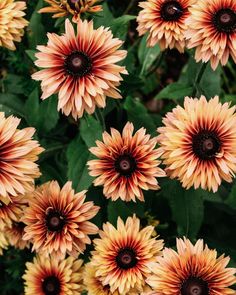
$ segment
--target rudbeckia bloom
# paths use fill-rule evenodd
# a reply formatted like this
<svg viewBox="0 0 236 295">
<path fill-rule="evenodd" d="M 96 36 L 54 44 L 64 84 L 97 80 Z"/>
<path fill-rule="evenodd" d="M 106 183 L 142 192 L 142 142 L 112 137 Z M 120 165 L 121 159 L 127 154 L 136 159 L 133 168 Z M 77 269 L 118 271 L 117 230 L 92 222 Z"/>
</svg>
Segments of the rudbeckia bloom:
<svg viewBox="0 0 236 295">
<path fill-rule="evenodd" d="M 236 4 L 235 0 L 212 0 L 208 1 L 202 0 L 198 0 L 191 10 L 191 16 L 187 21 L 189 28 L 185 35 L 188 40 L 189 38 L 188 48 L 196 48 L 195 57 L 196 61 L 208 62 L 210 60 L 212 68 L 215 70 L 220 62 L 223 66 L 227 63 L 229 56 L 232 56 L 235 63 L 236 61 Z"/>
<path fill-rule="evenodd" d="M 23 12 L 26 8 L 26 3 L 22 1 L 6 0 L 1 0 L 0 3 L 0 46 L 6 47 L 7 48 L 11 50 L 15 50 L 16 48 L 13 41 L 20 42 L 22 37 L 24 33 L 24 27 L 28 25 L 28 21 L 27 21 L 22 17 L 26 14 Z"/>
<path fill-rule="evenodd" d="M 99 158 L 98 160 L 92 160 L 88 162 L 91 177 L 92 176 L 98 177 L 94 181 L 95 186 L 100 185 L 104 186 L 103 192 L 106 197 L 116 201 L 119 198 L 125 201 L 135 200 L 136 196 L 140 201 L 144 201 L 142 189 L 146 190 L 151 189 L 157 190 L 159 188 L 158 183 L 155 177 L 161 177 L 165 176 L 165 172 L 157 166 L 161 163 L 158 158 L 161 154 L 156 148 L 157 139 L 153 138 L 151 139 L 144 128 L 139 129 L 133 136 L 134 127 L 133 124 L 128 122 L 125 126 L 121 135 L 116 129 L 111 128 L 111 136 L 106 132 L 103 133 L 103 142 L 99 141 L 96 141 L 97 147 L 90 148 L 90 152 Z"/>
<path fill-rule="evenodd" d="M 10 200 L 12 196 L 16 196 L 19 194 L 23 194 L 33 189 L 34 179 L 40 176 L 38 165 L 33 162 L 38 161 L 38 156 L 44 149 L 40 147 L 38 142 L 31 139 L 35 132 L 35 128 L 25 128 L 21 130 L 17 129 L 21 119 L 11 116 L 6 119 L 4 113 L 0 112 L 0 162 L 1 166 L 0 181 L 0 192 L 1 198 L 9 199 Z"/>
<path fill-rule="evenodd" d="M 186 189 L 191 187 L 212 190 L 216 192 L 223 179 L 230 183 L 236 171 L 236 121 L 235 106 L 230 108 L 229 103 L 221 104 L 217 96 L 207 101 L 203 95 L 200 99 L 186 97 L 184 103 L 184 107 L 178 106 L 168 113 L 163 120 L 165 126 L 158 128 L 159 135 L 158 140 L 161 146 L 159 151 L 163 152 L 162 157 L 166 166 L 167 175 L 173 178 L 178 178 Z"/>
<path fill-rule="evenodd" d="M 26 270 L 23 278 L 25 281 L 25 295 L 76 295 L 81 294 L 82 290 L 82 270 L 81 266 L 83 262 L 82 260 L 76 260 L 72 257 L 67 257 L 69 258 L 63 260 L 59 260 L 55 258 L 47 258 L 39 256 L 34 258 L 33 262 L 26 262 Z"/>
<path fill-rule="evenodd" d="M 148 226 L 140 230 L 140 220 L 134 216 L 128 218 L 125 223 L 118 217 L 117 229 L 108 222 L 103 225 L 103 231 L 100 231 L 100 239 L 94 239 L 95 249 L 91 262 L 92 265 L 97 268 L 96 273 L 96 277 L 98 277 L 104 286 L 109 285 L 111 293 L 118 291 L 121 295 L 129 294 L 135 290 L 137 294 L 142 292 L 145 286 L 145 279 L 150 273 L 148 268 L 148 264 L 156 261 L 158 255 L 160 255 L 163 245 L 163 241 L 151 237 L 154 228 L 152 226 Z"/>
<path fill-rule="evenodd" d="M 122 79 L 121 74 L 127 73 L 124 67 L 115 64 L 126 57 L 126 51 L 122 50 L 118 50 L 123 42 L 113 36 L 111 32 L 108 28 L 101 27 L 97 29 L 93 29 L 93 21 L 90 22 L 78 20 L 77 31 L 77 35 L 75 35 L 74 29 L 68 18 L 65 25 L 66 33 L 62 36 L 48 33 L 49 40 L 47 46 L 39 46 L 37 47 L 40 52 L 36 54 L 37 60 L 35 63 L 38 67 L 47 68 L 33 74 L 33 79 L 42 81 L 41 85 L 43 93 L 41 99 L 45 99 L 55 93 L 58 93 L 58 109 L 62 109 L 63 113 L 67 115 L 71 114 L 76 119 L 82 117 L 84 110 L 90 114 L 95 111 L 95 106 L 104 108 L 106 104 L 106 96 L 118 99 L 121 98 L 117 87 Z"/>
<path fill-rule="evenodd" d="M 93 202 L 84 202 L 86 197 L 84 191 L 75 194 L 71 186 L 71 182 L 67 182 L 61 190 L 56 180 L 51 182 L 47 183 L 37 189 L 29 200 L 29 206 L 26 210 L 22 220 L 26 225 L 23 239 L 28 240 L 32 240 L 33 246 L 32 250 L 35 250 L 43 254 L 55 254 L 56 256 L 63 257 L 67 253 L 70 255 L 76 256 L 84 251 L 86 243 L 90 245 L 91 241 L 88 235 L 97 233 L 98 229 L 96 225 L 88 221 L 96 215 L 100 207 L 94 206 Z"/>
<path fill-rule="evenodd" d="M 217 258 L 217 250 L 210 250 L 206 245 L 204 246 L 203 240 L 198 240 L 194 246 L 188 239 L 177 239 L 177 252 L 172 249 L 166 248 L 163 251 L 163 256 L 157 258 L 158 260 L 156 264 L 149 265 L 154 274 L 148 278 L 147 283 L 153 288 L 155 292 L 154 294 L 177 295 L 225 295 L 234 294 L 236 292 L 228 287 L 236 282 L 234 274 L 235 274 L 236 268 L 226 268 L 230 258 L 223 255 Z"/>
<path fill-rule="evenodd" d="M 67 15 L 72 14 L 73 16 L 73 22 L 77 22 L 80 17 L 80 14 L 87 12 L 90 13 L 94 13 L 98 12 L 102 10 L 102 6 L 100 5 L 94 5 L 102 1 L 100 0 L 43 0 L 46 2 L 50 5 L 39 10 L 40 13 L 53 13 L 53 17 L 55 18 L 67 16 Z"/>
<path fill-rule="evenodd" d="M 30 248 L 31 242 L 30 244 L 30 240 L 25 241 L 24 239 L 23 241 L 23 236 L 25 232 L 24 230 L 25 228 L 25 224 L 22 222 L 18 221 L 12 223 L 11 227 L 5 227 L 4 231 L 7 238 L 8 244 L 14 247 L 22 250 L 26 248 Z"/>
<path fill-rule="evenodd" d="M 152 47 L 158 43 L 162 51 L 163 49 L 170 48 L 176 48 L 180 52 L 184 52 L 185 44 L 184 32 L 186 31 L 187 27 L 185 20 L 190 16 L 189 10 L 190 6 L 194 3 L 195 0 L 147 0 L 138 4 L 142 9 L 137 17 L 138 25 L 137 29 L 140 36 L 148 32 L 148 37 L 147 42 L 148 46 Z"/>
<path fill-rule="evenodd" d="M 15 222 L 19 221 L 23 214 L 24 209 L 25 209 L 27 204 L 25 200 L 24 196 L 15 196 L 17 197 L 12 197 L 12 201 L 7 203 L 7 204 L 0 200 L 0 230 L 2 230 L 6 227 L 11 227 L 13 222 Z"/>
</svg>

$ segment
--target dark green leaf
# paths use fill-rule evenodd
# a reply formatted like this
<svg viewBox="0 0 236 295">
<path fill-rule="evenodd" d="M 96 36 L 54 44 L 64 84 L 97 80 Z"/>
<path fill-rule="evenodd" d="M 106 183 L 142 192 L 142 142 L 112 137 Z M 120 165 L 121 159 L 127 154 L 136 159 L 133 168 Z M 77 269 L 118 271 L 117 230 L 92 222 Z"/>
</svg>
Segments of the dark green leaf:
<svg viewBox="0 0 236 295">
<path fill-rule="evenodd" d="M 95 145 L 95 141 L 98 140 L 100 140 L 102 137 L 102 131 L 103 133 L 102 127 L 99 121 L 98 121 L 94 118 L 91 116 L 84 116 L 80 121 L 80 128 L 81 136 L 84 141 L 88 147 L 91 147 Z"/>
<path fill-rule="evenodd" d="M 0 93 L 0 110 L 5 112 L 8 114 L 14 114 L 24 117 L 24 104 L 22 100 L 17 96 L 13 94 L 7 93 Z"/>
<path fill-rule="evenodd" d="M 176 82 L 169 85 L 159 92 L 158 95 L 155 96 L 156 99 L 168 99 L 181 100 L 186 96 L 191 96 L 192 92 L 192 87 L 191 87 L 187 85 Z"/>
<path fill-rule="evenodd" d="M 132 20 L 136 18 L 136 16 L 129 15 L 126 15 L 119 17 L 114 20 L 111 24 L 111 29 L 115 37 L 119 38 L 120 39 L 125 41 L 128 31 L 129 24 L 130 20 Z"/>
</svg>

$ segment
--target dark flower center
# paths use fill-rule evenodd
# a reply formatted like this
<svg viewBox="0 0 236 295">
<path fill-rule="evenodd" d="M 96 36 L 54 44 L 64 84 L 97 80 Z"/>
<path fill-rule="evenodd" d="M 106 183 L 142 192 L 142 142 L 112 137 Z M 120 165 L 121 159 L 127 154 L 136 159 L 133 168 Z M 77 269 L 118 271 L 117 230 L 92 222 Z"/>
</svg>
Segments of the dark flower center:
<svg viewBox="0 0 236 295">
<path fill-rule="evenodd" d="M 71 9 L 76 10 L 76 5 L 74 5 L 80 1 L 78 0 L 67 0 L 67 2 L 69 5 Z"/>
<path fill-rule="evenodd" d="M 75 51 L 66 57 L 66 58 L 64 62 L 64 65 L 66 72 L 70 75 L 77 77 L 81 77 L 86 75 L 90 73 L 92 69 L 92 62 L 89 56 L 83 52 L 79 51 Z"/>
<path fill-rule="evenodd" d="M 132 268 L 136 265 L 138 261 L 136 257 L 136 254 L 134 250 L 130 248 L 124 248 L 119 251 L 116 257 L 116 261 L 118 266 L 123 269 L 126 270 Z"/>
<path fill-rule="evenodd" d="M 58 278 L 54 276 L 50 276 L 46 278 L 45 278 L 42 284 L 42 288 L 45 295 L 59 295 L 60 293 L 60 282 Z"/>
<path fill-rule="evenodd" d="M 26 225 L 22 222 L 13 222 L 13 226 L 20 230 L 24 230 L 24 229 Z"/>
<path fill-rule="evenodd" d="M 185 281 L 183 283 L 181 289 L 181 295 L 209 295 L 209 290 L 207 282 L 204 281 L 200 278 L 194 277 L 190 277 Z"/>
<path fill-rule="evenodd" d="M 48 212 L 46 218 L 46 225 L 48 229 L 48 230 L 53 231 L 61 231 L 63 228 L 65 224 L 65 219 L 60 212 L 54 211 L 52 210 Z"/>
<path fill-rule="evenodd" d="M 5 205 L 1 200 L 0 203 L 0 208 L 4 207 Z"/>
<path fill-rule="evenodd" d="M 213 17 L 213 22 L 216 28 L 219 32 L 228 33 L 228 34 L 233 33 L 236 29 L 236 12 L 230 9 L 231 8 L 225 8 L 227 9 L 222 9 L 215 13 Z"/>
<path fill-rule="evenodd" d="M 183 8 L 178 1 L 167 1 L 162 4 L 162 5 L 160 13 L 161 14 L 161 18 L 165 21 L 175 21 L 179 20 L 179 19 L 183 14 L 184 10 Z"/>
<path fill-rule="evenodd" d="M 130 155 L 129 154 L 125 154 L 121 156 L 115 161 L 115 167 L 116 171 L 120 173 L 121 175 L 129 177 L 135 170 L 136 168 L 136 162 L 134 158 Z"/>
<path fill-rule="evenodd" d="M 220 150 L 221 143 L 217 135 L 213 132 L 203 130 L 196 135 L 193 136 L 192 141 L 192 147 L 194 154 L 200 158 L 200 159 L 205 160 L 209 159 L 215 156 Z"/>
</svg>

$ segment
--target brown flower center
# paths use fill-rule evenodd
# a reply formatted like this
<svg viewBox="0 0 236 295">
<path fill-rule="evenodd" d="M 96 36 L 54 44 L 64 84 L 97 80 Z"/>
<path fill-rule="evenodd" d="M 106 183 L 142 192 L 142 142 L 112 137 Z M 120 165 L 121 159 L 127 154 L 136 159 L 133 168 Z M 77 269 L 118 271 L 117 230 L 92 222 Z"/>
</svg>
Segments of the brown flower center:
<svg viewBox="0 0 236 295">
<path fill-rule="evenodd" d="M 92 68 L 92 62 L 89 56 L 83 52 L 79 51 L 75 51 L 73 52 L 65 58 L 64 65 L 66 71 L 69 75 L 77 77 L 81 77 L 87 75 L 91 72 Z"/>
<path fill-rule="evenodd" d="M 132 268 L 137 264 L 138 260 L 137 260 L 135 251 L 131 248 L 124 248 L 119 251 L 116 257 L 116 261 L 118 266 L 119 267 L 125 270 Z"/>
<path fill-rule="evenodd" d="M 125 154 L 121 156 L 115 161 L 115 170 L 118 172 L 122 175 L 127 177 L 131 176 L 131 174 L 135 171 L 136 167 L 136 162 L 134 158 L 130 155 L 129 154 Z"/>
<path fill-rule="evenodd" d="M 46 225 L 49 231 L 61 231 L 63 228 L 65 224 L 65 219 L 61 213 L 56 211 L 51 210 L 47 213 L 46 220 Z"/>
<path fill-rule="evenodd" d="M 193 136 L 192 141 L 192 148 L 195 155 L 201 159 L 204 160 L 210 159 L 214 157 L 220 150 L 221 144 L 219 139 L 217 135 L 213 132 L 203 130 L 196 135 Z"/>
<path fill-rule="evenodd" d="M 59 295 L 60 293 L 60 289 L 61 289 L 60 285 L 60 281 L 57 277 L 53 276 L 49 276 L 43 280 L 42 287 L 43 291 L 45 295 Z"/>
<path fill-rule="evenodd" d="M 228 33 L 228 34 L 233 33 L 236 29 L 236 12 L 229 8 L 225 8 L 227 9 L 222 9 L 217 12 L 213 15 L 213 23 L 216 28 L 219 32 Z"/>
<path fill-rule="evenodd" d="M 178 21 L 179 19 L 183 14 L 184 10 L 180 3 L 177 1 L 167 1 L 162 4 L 160 12 L 161 16 L 161 18 L 165 21 Z"/>
<path fill-rule="evenodd" d="M 77 5 L 75 4 L 79 2 L 79 0 L 67 0 L 67 2 L 69 5 L 71 9 L 76 10 L 77 6 L 76 8 Z"/>
<path fill-rule="evenodd" d="M 183 283 L 181 289 L 181 295 L 209 295 L 209 290 L 207 282 L 204 281 L 200 278 L 194 277 L 190 277 L 185 281 Z"/>
</svg>

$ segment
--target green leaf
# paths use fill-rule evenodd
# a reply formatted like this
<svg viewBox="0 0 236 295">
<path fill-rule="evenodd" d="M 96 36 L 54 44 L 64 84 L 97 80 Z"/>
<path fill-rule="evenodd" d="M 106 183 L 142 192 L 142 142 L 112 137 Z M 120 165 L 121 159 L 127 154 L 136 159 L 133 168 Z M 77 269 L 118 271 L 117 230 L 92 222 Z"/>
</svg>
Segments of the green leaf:
<svg viewBox="0 0 236 295">
<path fill-rule="evenodd" d="M 84 116 L 80 121 L 80 132 L 81 136 L 85 143 L 86 143 L 87 147 L 91 147 L 95 145 L 95 141 L 98 140 L 102 139 L 102 131 L 103 133 L 102 127 L 99 121 L 97 121 L 94 117 L 90 116 Z"/>
<path fill-rule="evenodd" d="M 120 39 L 125 41 L 128 31 L 129 26 L 129 22 L 137 17 L 135 16 L 129 15 L 126 15 L 119 17 L 114 20 L 111 24 L 111 29 L 115 37 L 119 38 Z"/>
<path fill-rule="evenodd" d="M 88 189 L 89 187 L 92 183 L 93 179 L 88 173 L 87 165 L 87 161 L 91 159 L 91 155 L 86 144 L 84 142 L 80 136 L 77 136 L 69 145 L 66 153 L 68 164 L 68 170 L 67 174 L 69 181 L 70 179 L 73 183 L 73 187 L 78 191 L 85 189 Z"/>
<path fill-rule="evenodd" d="M 15 114 L 20 116 L 23 117 L 25 116 L 24 111 L 24 104 L 22 100 L 17 96 L 13 94 L 7 93 L 0 93 L 0 110 L 5 112 L 7 114 L 5 115 Z"/>
<path fill-rule="evenodd" d="M 192 87 L 187 85 L 176 82 L 169 85 L 159 92 L 158 95 L 155 96 L 156 99 L 168 99 L 181 100 L 186 96 L 191 96 L 192 92 Z"/>
<path fill-rule="evenodd" d="M 37 51 L 35 50 L 27 50 L 25 51 L 28 57 L 34 62 L 36 60 L 35 53 L 37 53 Z"/>
<path fill-rule="evenodd" d="M 147 35 L 146 35 L 142 38 L 138 51 L 138 57 L 140 62 L 142 66 L 140 76 L 145 75 L 152 65 L 159 55 L 161 51 L 160 52 L 160 48 L 157 44 L 153 47 L 147 47 L 147 43 L 146 45 L 147 39 Z"/>
<path fill-rule="evenodd" d="M 201 190 L 193 190 L 195 189 L 187 190 L 182 188 L 180 183 L 176 181 L 168 181 L 166 186 L 162 187 L 163 191 L 163 195 L 167 197 L 172 211 L 172 215 L 173 219 L 177 224 L 178 234 L 181 236 L 185 235 L 191 239 L 195 239 L 202 224 L 204 215 L 204 204 L 201 192 Z"/>
<path fill-rule="evenodd" d="M 226 201 L 224 202 L 228 205 L 234 209 L 236 209 L 236 183 L 233 184 L 235 185 L 233 185 Z"/>
<path fill-rule="evenodd" d="M 4 89 L 5 91 L 3 92 L 7 92 L 15 94 L 25 94 L 25 85 L 27 82 L 27 80 L 23 77 L 18 75 L 12 74 L 7 74 L 7 76 L 3 78 Z"/>
<path fill-rule="evenodd" d="M 48 132 L 54 128 L 58 122 L 59 116 L 57 109 L 57 99 L 55 96 L 49 97 L 51 98 L 40 102 L 38 88 L 36 87 L 29 96 L 29 97 L 25 104 L 26 119 L 29 125 L 35 127 L 39 133 L 44 132 Z"/>
<path fill-rule="evenodd" d="M 134 124 L 137 129 L 143 127 L 147 128 L 148 133 L 155 133 L 156 131 L 156 127 L 152 118 L 148 113 L 147 110 L 143 104 L 136 99 L 131 98 L 133 97 L 128 96 L 125 101 L 124 106 L 124 108 L 127 112 L 128 116 L 128 120 L 134 123 Z"/>
<path fill-rule="evenodd" d="M 94 21 L 94 26 L 95 28 L 99 28 L 100 26 L 109 27 L 114 19 L 113 15 L 110 10 L 107 3 L 105 2 L 104 1 L 103 7 L 103 11 L 100 12 L 95 15 L 93 19 Z"/>
</svg>

